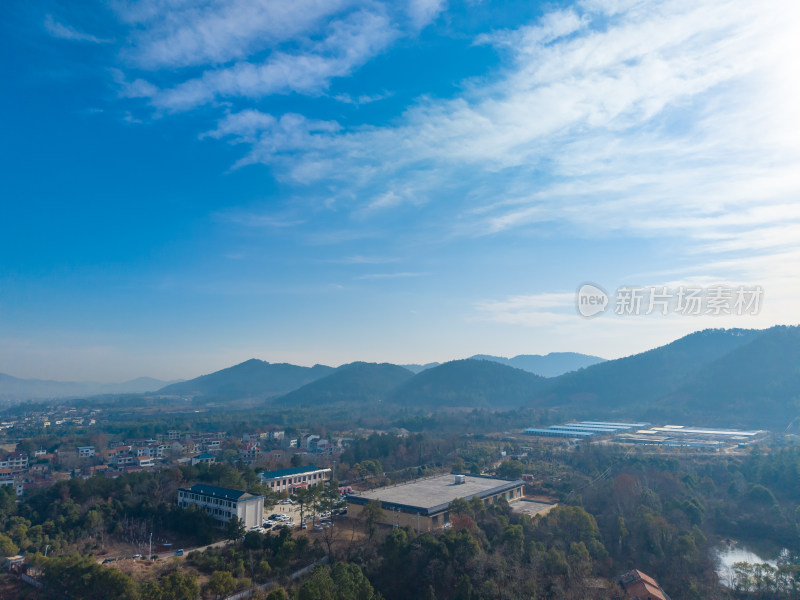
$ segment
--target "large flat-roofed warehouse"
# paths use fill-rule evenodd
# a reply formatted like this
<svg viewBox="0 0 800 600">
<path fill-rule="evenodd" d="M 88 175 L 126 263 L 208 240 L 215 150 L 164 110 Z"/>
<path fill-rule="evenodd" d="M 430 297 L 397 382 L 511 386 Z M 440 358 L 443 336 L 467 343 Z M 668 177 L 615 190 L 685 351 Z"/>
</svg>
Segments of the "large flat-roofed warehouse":
<svg viewBox="0 0 800 600">
<path fill-rule="evenodd" d="M 655 445 L 669 447 L 689 447 L 713 449 L 721 449 L 734 444 L 745 446 L 756 442 L 767 433 L 759 430 L 748 431 L 744 430 L 722 429 L 699 427 L 690 427 L 679 425 L 665 425 L 658 427 L 654 427 L 624 434 L 618 436 L 615 441 L 619 443 L 632 444 Z"/>
<path fill-rule="evenodd" d="M 553 425 L 545 429 L 539 428 L 529 428 L 524 430 L 524 434 L 533 436 L 548 437 L 581 438 L 592 437 L 606 435 L 611 435 L 644 427 L 650 423 L 628 423 L 583 421 L 578 423 L 569 423 L 561 425 Z"/>
<path fill-rule="evenodd" d="M 360 493 L 348 494 L 349 512 L 356 517 L 370 500 L 380 501 L 384 514 L 383 523 L 399 527 L 410 526 L 419 531 L 428 531 L 439 528 L 449 522 L 448 506 L 453 500 L 460 499 L 470 500 L 475 497 L 481 498 L 486 506 L 504 497 L 509 503 L 522 497 L 522 489 L 524 484 L 523 480 L 506 480 L 483 476 L 448 474 Z"/>
</svg>

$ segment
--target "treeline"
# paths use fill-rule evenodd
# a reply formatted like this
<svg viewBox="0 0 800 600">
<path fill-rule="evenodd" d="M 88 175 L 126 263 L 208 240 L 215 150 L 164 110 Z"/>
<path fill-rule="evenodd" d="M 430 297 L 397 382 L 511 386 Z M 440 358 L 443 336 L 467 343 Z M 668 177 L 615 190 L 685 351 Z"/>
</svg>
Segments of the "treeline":
<svg viewBox="0 0 800 600">
<path fill-rule="evenodd" d="M 687 598 L 705 599 L 728 596 L 729 592 L 718 586 L 714 550 L 721 539 L 735 539 L 746 544 L 770 544 L 775 552 L 784 547 L 793 556 L 800 554 L 800 488 L 800 448 L 788 447 L 769 452 L 754 450 L 746 456 L 668 457 L 635 452 L 625 455 L 594 445 L 585 445 L 579 450 L 562 454 L 556 463 L 569 467 L 554 475 L 552 460 L 532 460 L 526 467 L 541 474 L 563 501 L 582 506 L 596 518 L 610 559 L 619 572 L 637 567 L 662 582 L 674 599 Z"/>
<path fill-rule="evenodd" d="M 200 545 L 209 543 L 221 535 L 211 519 L 203 510 L 178 508 L 177 489 L 197 482 L 201 482 L 268 495 L 252 469 L 238 469 L 221 463 L 124 474 L 114 479 L 98 476 L 86 479 L 76 478 L 58 482 L 49 487 L 31 491 L 18 503 L 12 486 L 0 486 L 0 550 L 20 550 L 31 553 L 49 551 L 56 554 L 72 549 L 87 553 L 101 553 L 106 543 L 112 540 L 142 545 L 148 542 L 151 531 L 157 543 L 175 537 Z"/>
<path fill-rule="evenodd" d="M 607 575 L 606 552 L 595 519 L 580 507 L 558 507 L 543 518 L 533 518 L 513 511 L 504 500 L 486 507 L 480 500 L 454 502 L 451 506 L 451 528 L 441 533 L 416 533 L 409 528 L 391 530 L 375 550 L 363 549 L 352 559 L 360 563 L 372 585 L 387 600 L 411 598 L 458 600 L 536 598 L 540 599 L 573 598 L 610 598 L 606 581 L 594 578 Z"/>
</svg>

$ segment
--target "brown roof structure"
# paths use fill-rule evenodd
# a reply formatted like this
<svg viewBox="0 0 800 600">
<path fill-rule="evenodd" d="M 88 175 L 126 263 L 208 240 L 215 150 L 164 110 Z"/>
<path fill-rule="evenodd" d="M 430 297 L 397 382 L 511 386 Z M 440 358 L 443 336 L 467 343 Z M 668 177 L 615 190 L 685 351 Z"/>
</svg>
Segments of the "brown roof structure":
<svg viewBox="0 0 800 600">
<path fill-rule="evenodd" d="M 619 582 L 625 591 L 626 597 L 630 600 L 670 600 L 669 596 L 663 591 L 659 585 L 653 578 L 638 570 L 635 569 L 626 573 L 619 578 Z"/>
</svg>

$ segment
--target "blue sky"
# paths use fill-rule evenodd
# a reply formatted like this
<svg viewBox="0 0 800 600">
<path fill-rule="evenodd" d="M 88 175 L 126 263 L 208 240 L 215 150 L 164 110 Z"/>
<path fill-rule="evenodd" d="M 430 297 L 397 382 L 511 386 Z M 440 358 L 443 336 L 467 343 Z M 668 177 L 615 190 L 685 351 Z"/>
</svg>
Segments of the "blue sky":
<svg viewBox="0 0 800 600">
<path fill-rule="evenodd" d="M 0 372 L 25 377 L 114 381 L 143 375 L 185 379 L 254 357 L 276 362 L 341 364 L 355 360 L 410 362 L 442 361 L 482 353 L 505 355 L 576 351 L 614 357 L 639 352 L 704 327 L 757 327 L 798 322 L 800 258 L 800 41 L 800 9 L 789 0 L 584 0 L 577 2 L 497 2 L 298 0 L 293 2 L 154 0 L 89 3 L 10 1 L 1 4 L 2 211 L 0 237 Z M 621 286 L 762 285 L 764 302 L 758 315 L 577 316 L 574 291 L 587 281 L 612 292 Z"/>
</svg>

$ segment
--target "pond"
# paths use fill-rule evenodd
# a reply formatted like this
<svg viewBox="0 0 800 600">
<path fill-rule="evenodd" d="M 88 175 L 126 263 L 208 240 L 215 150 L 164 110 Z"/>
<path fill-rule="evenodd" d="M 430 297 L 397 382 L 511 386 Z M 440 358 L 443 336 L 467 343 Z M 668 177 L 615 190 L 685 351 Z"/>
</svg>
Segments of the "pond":
<svg viewBox="0 0 800 600">
<path fill-rule="evenodd" d="M 744 562 L 755 564 L 767 563 L 773 567 L 777 567 L 778 558 L 786 553 L 786 550 L 779 550 L 775 553 L 758 550 L 759 554 L 753 549 L 747 547 L 731 544 L 722 544 L 715 549 L 715 553 L 719 561 L 717 572 L 721 583 L 727 587 L 733 587 L 733 573 L 732 568 L 735 563 Z"/>
</svg>

